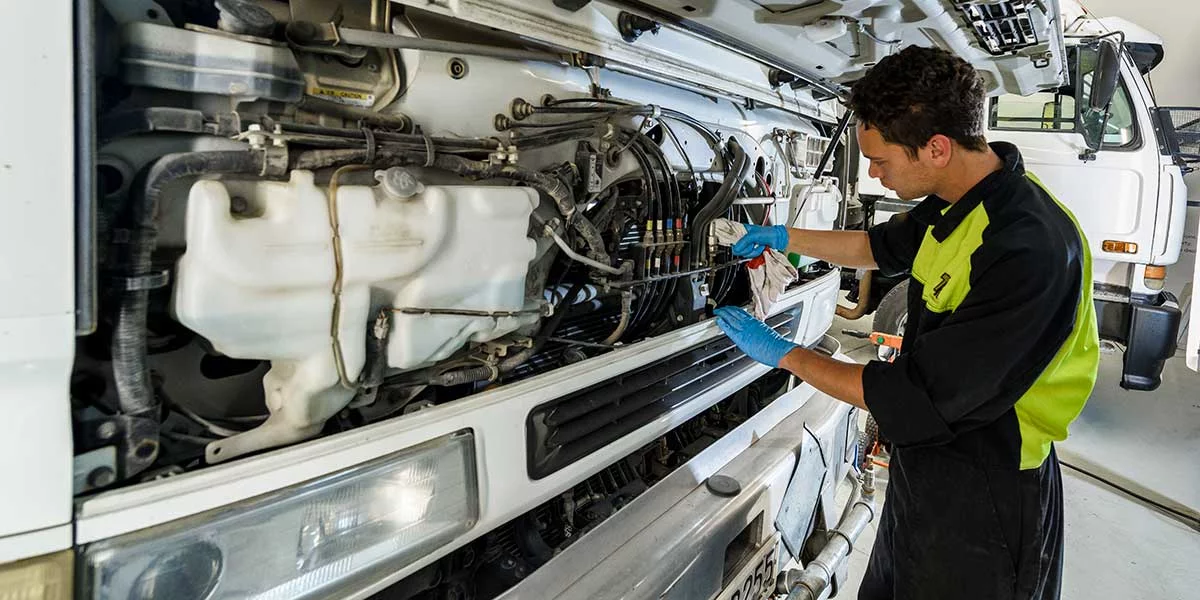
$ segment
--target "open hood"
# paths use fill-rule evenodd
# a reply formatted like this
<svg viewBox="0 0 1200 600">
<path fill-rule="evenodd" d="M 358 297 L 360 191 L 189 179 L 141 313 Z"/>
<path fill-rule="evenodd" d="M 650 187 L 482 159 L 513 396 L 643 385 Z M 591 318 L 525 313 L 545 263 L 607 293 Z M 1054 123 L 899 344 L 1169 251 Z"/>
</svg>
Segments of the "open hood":
<svg viewBox="0 0 1200 600">
<path fill-rule="evenodd" d="M 937 46 L 956 53 L 982 72 L 991 95 L 1006 93 L 1028 94 L 1060 85 L 1063 73 L 1063 40 L 1057 0 L 649 0 L 633 3 L 656 13 L 662 18 L 752 55 L 761 56 L 809 78 L 837 88 L 854 81 L 886 55 L 908 45 Z"/>
</svg>

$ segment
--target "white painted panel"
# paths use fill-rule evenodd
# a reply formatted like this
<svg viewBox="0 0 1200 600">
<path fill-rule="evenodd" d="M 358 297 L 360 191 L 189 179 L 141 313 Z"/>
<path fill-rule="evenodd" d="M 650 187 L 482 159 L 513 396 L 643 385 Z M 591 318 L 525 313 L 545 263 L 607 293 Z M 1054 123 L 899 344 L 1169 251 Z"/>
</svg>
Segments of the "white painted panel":
<svg viewBox="0 0 1200 600">
<path fill-rule="evenodd" d="M 7 435 L 0 436 L 0 476 L 8 486 L 19 486 L 20 493 L 0 493 L 0 537 L 69 523 L 71 511 L 71 429 L 68 388 L 74 341 L 73 260 L 73 104 L 72 3 L 5 2 L 0 8 L 0 76 L 6 92 L 0 117 L 0 270 L 0 411 L 9 427 Z"/>
<path fill-rule="evenodd" d="M 0 564 L 39 556 L 68 549 L 72 544 L 72 530 L 69 524 L 59 526 L 6 537 L 0 537 Z"/>
</svg>

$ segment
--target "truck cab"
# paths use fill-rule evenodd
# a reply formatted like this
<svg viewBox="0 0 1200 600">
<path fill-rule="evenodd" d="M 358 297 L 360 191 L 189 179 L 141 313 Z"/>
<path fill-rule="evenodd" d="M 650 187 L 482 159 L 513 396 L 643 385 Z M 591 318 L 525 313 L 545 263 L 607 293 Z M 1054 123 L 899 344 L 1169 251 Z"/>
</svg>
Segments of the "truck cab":
<svg viewBox="0 0 1200 600">
<path fill-rule="evenodd" d="M 1025 94 L 997 94 L 990 99 L 986 121 L 988 140 L 1012 142 L 1021 149 L 1027 166 L 1079 220 L 1093 257 L 1094 294 L 1101 336 L 1124 347 L 1122 387 L 1133 390 L 1156 390 L 1165 360 L 1173 356 L 1182 316 L 1178 299 L 1162 289 L 1167 268 L 1178 261 L 1186 226 L 1187 192 L 1183 177 L 1196 159 L 1176 143 L 1196 134 L 1177 131 L 1176 123 L 1194 127 L 1195 109 L 1157 107 L 1148 75 L 1163 57 L 1163 39 L 1135 24 L 1116 18 L 1097 19 L 1068 4 L 1064 10 L 1067 77 L 1061 87 Z M 858 164 L 857 194 L 872 207 L 872 223 L 879 223 L 915 204 L 899 200 L 866 174 L 866 161 Z M 1109 85 L 1113 91 L 1105 111 L 1090 110 L 1097 84 L 1102 54 L 1117 55 Z M 875 324 L 877 329 L 895 333 L 903 315 L 884 297 L 886 315 Z M 903 290 L 893 291 L 888 280 L 876 277 L 874 294 L 903 296 Z M 1188 350 L 1189 365 L 1195 368 L 1195 350 Z M 1193 327 L 1190 344 L 1194 346 L 1196 334 Z"/>
</svg>

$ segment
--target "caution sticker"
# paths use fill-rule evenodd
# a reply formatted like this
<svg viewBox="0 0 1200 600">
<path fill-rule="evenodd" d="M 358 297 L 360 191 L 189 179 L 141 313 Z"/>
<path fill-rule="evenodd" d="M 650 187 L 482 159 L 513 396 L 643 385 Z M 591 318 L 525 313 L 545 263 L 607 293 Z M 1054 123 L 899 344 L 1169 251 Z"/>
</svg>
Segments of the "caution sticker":
<svg viewBox="0 0 1200 600">
<path fill-rule="evenodd" d="M 376 100 L 375 95 L 363 92 L 339 89 L 312 86 L 308 88 L 307 93 L 309 95 L 345 105 L 367 108 L 373 107 Z"/>
</svg>

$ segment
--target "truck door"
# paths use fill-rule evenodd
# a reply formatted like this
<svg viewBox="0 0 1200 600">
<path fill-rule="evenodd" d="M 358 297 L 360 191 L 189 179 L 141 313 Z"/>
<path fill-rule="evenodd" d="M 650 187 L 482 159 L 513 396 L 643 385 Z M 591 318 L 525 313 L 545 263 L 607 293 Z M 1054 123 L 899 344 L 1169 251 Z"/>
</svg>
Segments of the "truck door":
<svg viewBox="0 0 1200 600">
<path fill-rule="evenodd" d="M 1077 218 L 1089 242 L 1094 262 L 1094 281 L 1128 289 L 1135 276 L 1133 265 L 1164 264 L 1155 236 L 1157 223 L 1172 210 L 1170 194 L 1160 202 L 1160 159 L 1148 102 L 1142 95 L 1135 73 L 1126 59 L 1122 61 L 1120 76 L 1104 128 L 1103 143 L 1098 152 L 1089 150 L 1082 132 L 1080 113 L 1090 93 L 1096 50 L 1086 45 L 1067 46 L 1070 79 L 1065 87 L 1024 96 L 1004 94 L 990 100 L 987 123 L 989 141 L 1011 141 L 1021 149 L 1026 165 Z"/>
</svg>

